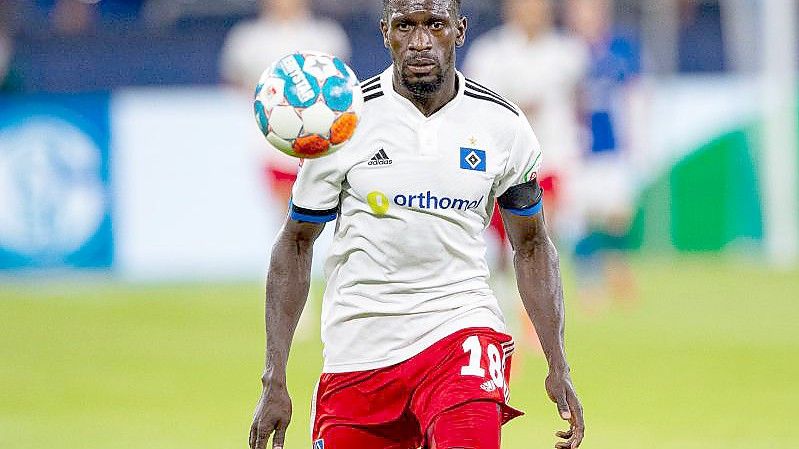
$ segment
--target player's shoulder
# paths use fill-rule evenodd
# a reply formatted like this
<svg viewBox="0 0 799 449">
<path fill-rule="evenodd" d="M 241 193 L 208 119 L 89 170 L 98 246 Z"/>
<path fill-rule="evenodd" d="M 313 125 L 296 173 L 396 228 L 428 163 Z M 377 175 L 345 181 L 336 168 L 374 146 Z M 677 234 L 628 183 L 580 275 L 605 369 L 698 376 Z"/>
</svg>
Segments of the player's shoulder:
<svg viewBox="0 0 799 449">
<path fill-rule="evenodd" d="M 384 86 L 385 83 L 383 75 L 382 73 L 369 78 L 368 78 L 360 82 L 364 100 L 365 107 L 370 108 L 384 100 L 386 97 L 386 88 L 393 88 L 390 86 Z"/>
<path fill-rule="evenodd" d="M 471 106 L 479 109 L 481 115 L 497 116 L 501 121 L 507 121 L 512 116 L 518 118 L 522 117 L 522 112 L 518 105 L 497 92 L 495 89 L 479 81 L 467 76 L 463 76 L 464 84 L 464 94 L 466 101 L 471 102 Z"/>
</svg>

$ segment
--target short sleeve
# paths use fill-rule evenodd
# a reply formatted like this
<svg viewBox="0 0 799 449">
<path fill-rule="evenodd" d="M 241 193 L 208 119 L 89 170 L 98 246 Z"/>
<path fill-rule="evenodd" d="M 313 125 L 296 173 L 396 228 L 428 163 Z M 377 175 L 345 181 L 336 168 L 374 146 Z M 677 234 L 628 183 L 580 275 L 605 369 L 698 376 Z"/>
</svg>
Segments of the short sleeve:
<svg viewBox="0 0 799 449">
<path fill-rule="evenodd" d="M 300 169 L 292 190 L 292 197 L 289 214 L 292 220 L 317 223 L 323 223 L 335 220 L 338 214 L 340 196 L 344 174 L 339 168 L 338 159 L 338 153 L 318 159 L 305 160 Z"/>
<path fill-rule="evenodd" d="M 504 171 L 496 181 L 496 189 L 497 197 L 501 197 L 516 187 L 524 185 L 536 180 L 542 163 L 542 153 L 540 145 L 530 125 L 525 116 L 522 113 L 516 121 L 516 133 L 511 147 L 509 151 L 507 162 Z M 519 215 L 532 215 L 533 210 L 509 210 L 513 212 L 519 212 Z M 536 204 L 531 207 L 540 209 L 540 204 Z"/>
</svg>

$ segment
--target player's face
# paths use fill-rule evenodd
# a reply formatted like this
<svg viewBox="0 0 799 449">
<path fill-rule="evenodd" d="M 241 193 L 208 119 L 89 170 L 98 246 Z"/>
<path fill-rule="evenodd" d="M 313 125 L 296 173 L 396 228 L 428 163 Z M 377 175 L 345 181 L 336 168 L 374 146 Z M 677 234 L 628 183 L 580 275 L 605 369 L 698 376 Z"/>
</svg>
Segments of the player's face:
<svg viewBox="0 0 799 449">
<path fill-rule="evenodd" d="M 450 2 L 455 0 L 393 0 L 389 18 L 380 21 L 386 47 L 390 50 L 396 73 L 400 74 L 400 80 L 407 89 L 416 95 L 427 96 L 438 92 L 444 81 L 453 74 L 455 63 L 455 48 L 464 44 L 467 23 L 465 18 L 457 17 Z"/>
</svg>

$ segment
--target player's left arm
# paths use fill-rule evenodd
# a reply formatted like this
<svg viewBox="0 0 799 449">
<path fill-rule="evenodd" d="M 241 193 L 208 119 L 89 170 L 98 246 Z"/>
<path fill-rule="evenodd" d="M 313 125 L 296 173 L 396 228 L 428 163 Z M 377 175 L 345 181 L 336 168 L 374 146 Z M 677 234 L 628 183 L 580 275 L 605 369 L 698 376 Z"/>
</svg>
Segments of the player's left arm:
<svg viewBox="0 0 799 449">
<path fill-rule="evenodd" d="M 526 310 L 534 325 L 549 365 L 549 372 L 545 383 L 547 392 L 551 400 L 556 403 L 560 417 L 570 422 L 570 430 L 563 432 L 557 432 L 557 436 L 566 440 L 556 444 L 556 448 L 578 448 L 584 436 L 583 409 L 573 387 L 564 347 L 564 305 L 558 253 L 548 234 L 542 210 L 542 192 L 535 178 L 528 182 L 511 188 L 499 198 L 501 214 L 514 252 L 514 263 L 519 291 Z"/>
</svg>

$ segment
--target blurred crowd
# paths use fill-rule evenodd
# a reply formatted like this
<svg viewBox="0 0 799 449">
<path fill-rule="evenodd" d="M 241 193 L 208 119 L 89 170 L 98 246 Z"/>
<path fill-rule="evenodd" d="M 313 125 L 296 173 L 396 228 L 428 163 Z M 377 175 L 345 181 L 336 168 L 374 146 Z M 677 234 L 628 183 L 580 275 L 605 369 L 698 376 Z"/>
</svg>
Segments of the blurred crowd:
<svg viewBox="0 0 799 449">
<path fill-rule="evenodd" d="M 629 165 L 629 153 L 636 147 L 624 116 L 634 114 L 637 80 L 644 69 L 647 53 L 641 50 L 653 6 L 670 4 L 680 32 L 674 42 L 677 59 L 673 71 L 723 71 L 722 7 L 718 0 L 635 1 L 631 0 L 463 0 L 463 10 L 470 20 L 468 45 L 459 53 L 458 65 L 468 74 L 522 106 L 547 152 L 547 166 L 540 180 L 546 191 L 548 218 L 563 248 L 574 257 L 585 305 L 607 302 L 606 298 L 632 298 L 635 290 L 622 256 L 636 192 L 634 171 Z M 4 0 L 0 5 L 0 90 L 7 92 L 70 92 L 108 90 L 131 85 L 228 84 L 249 96 L 262 71 L 279 56 L 297 48 L 325 51 L 346 59 L 363 79 L 383 70 L 389 62 L 377 24 L 383 9 L 379 0 Z M 265 156 L 265 180 L 278 204 L 286 204 L 297 165 L 273 151 Z M 497 248 L 495 260 L 499 273 L 508 268 L 507 247 L 500 222 L 492 224 Z"/>
<path fill-rule="evenodd" d="M 626 117 L 636 113 L 639 77 L 648 69 L 663 72 L 657 51 L 676 55 L 671 72 L 724 72 L 723 6 L 719 0 L 463 0 L 463 10 L 470 20 L 468 45 L 459 53 L 458 65 L 467 74 L 516 102 L 529 118 L 547 154 L 547 165 L 539 180 L 545 189 L 548 220 L 579 274 L 580 298 L 587 309 L 601 308 L 615 299 L 628 302 L 635 297 L 635 285 L 623 259 L 637 186 L 629 155 L 637 147 Z M 70 92 L 108 90 L 131 85 L 228 84 L 249 96 L 262 71 L 279 56 L 297 48 L 331 52 L 347 60 L 362 79 L 380 72 L 390 63 L 377 27 L 383 2 L 376 0 L 3 0 L 0 4 L 0 92 Z M 271 152 L 265 164 L 266 182 L 278 204 L 286 205 L 296 168 L 295 162 Z M 647 49 L 647 34 L 668 31 L 668 27 L 652 26 L 653 11 L 671 4 L 673 48 L 668 49 L 657 40 Z M 510 278 L 507 246 L 501 223 L 494 223 L 496 279 Z M 495 288 L 513 290 L 511 279 Z"/>
<path fill-rule="evenodd" d="M 228 33 L 237 24 L 257 16 L 265 3 L 274 3 L 277 11 L 284 2 L 287 8 L 295 8 L 292 3 L 279 0 L 109 0 L 3 0 L 0 4 L 0 75 L 4 91 L 77 91 L 109 89 L 128 85 L 217 84 L 223 75 L 218 57 Z M 674 44 L 676 49 L 661 50 L 678 55 L 673 70 L 688 72 L 717 72 L 727 69 L 724 55 L 727 44 L 723 38 L 724 5 L 718 0 L 617 0 L 613 8 L 612 15 L 617 27 L 637 39 L 644 29 L 651 26 L 653 10 L 671 3 L 678 32 Z M 371 76 L 388 61 L 379 43 L 376 25 L 382 2 L 374 0 L 309 0 L 308 8 L 316 15 L 338 23 L 351 44 L 353 67 L 363 76 Z M 464 11 L 471 19 L 471 39 L 501 24 L 503 6 L 501 0 L 463 0 Z M 554 1 L 556 27 L 565 26 L 563 11 L 568 1 Z M 655 68 L 664 58 L 654 54 L 650 65 Z M 659 49 L 656 41 L 650 52 Z M 69 64 L 80 66 L 78 70 Z"/>
</svg>

